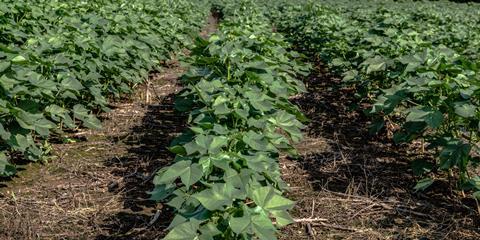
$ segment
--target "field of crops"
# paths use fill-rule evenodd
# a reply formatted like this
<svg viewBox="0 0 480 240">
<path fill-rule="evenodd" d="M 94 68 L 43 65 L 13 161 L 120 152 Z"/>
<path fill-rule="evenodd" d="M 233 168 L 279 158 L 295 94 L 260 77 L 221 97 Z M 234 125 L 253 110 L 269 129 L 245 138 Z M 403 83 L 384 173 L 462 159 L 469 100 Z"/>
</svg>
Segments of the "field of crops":
<svg viewBox="0 0 480 240">
<path fill-rule="evenodd" d="M 0 232 L 1 239 L 133 239 L 199 240 L 232 239 L 436 239 L 480 239 L 480 4 L 443 1 L 343 0 L 303 1 L 279 0 L 210 0 L 180 1 L 162 0 L 112 1 L 7 0 L 0 3 Z M 143 99 L 144 90 L 155 95 L 154 103 Z M 40 170 L 27 162 L 42 162 Z"/>
<path fill-rule="evenodd" d="M 22 1 L 2 1 L 0 8 L 0 28 L 2 32 L 0 39 L 0 71 L 1 75 L 0 88 L 0 176 L 11 176 L 17 171 L 8 158 L 14 158 L 16 153 L 31 161 L 46 160 L 45 156 L 50 150 L 48 137 L 61 135 L 63 131 L 81 126 L 92 128 L 100 128 L 101 124 L 94 114 L 99 111 L 108 110 L 107 97 L 130 92 L 132 87 L 142 82 L 152 70 L 159 69 L 161 61 L 168 59 L 170 53 L 178 50 L 189 43 L 188 35 L 200 28 L 207 12 L 196 11 L 186 12 L 182 9 L 190 9 L 196 3 L 165 1 L 138 1 L 134 3 L 127 1 L 71 1 L 67 3 L 52 0 Z"/>
<path fill-rule="evenodd" d="M 478 27 L 480 19 L 480 10 L 474 5 L 460 5 L 453 3 L 443 2 L 434 4 L 421 2 L 417 3 L 408 2 L 398 3 L 386 1 L 365 1 L 361 4 L 335 1 L 319 4 L 310 4 L 300 7 L 296 6 L 286 7 L 282 5 L 280 11 L 272 13 L 281 29 L 291 34 L 292 40 L 302 48 L 313 53 L 342 76 L 345 83 L 351 85 L 356 89 L 359 99 L 373 104 L 367 112 L 374 120 L 371 126 L 372 133 L 381 132 L 385 127 L 393 126 L 393 140 L 397 143 L 411 142 L 419 139 L 425 142 L 426 147 L 438 155 L 433 163 L 421 160 L 413 162 L 412 166 L 416 174 L 428 176 L 430 172 L 445 171 L 447 176 L 456 176 L 459 180 L 457 186 L 463 189 L 474 191 L 474 195 L 480 196 L 480 180 L 475 169 L 480 163 L 479 153 L 480 129 L 480 70 L 479 61 L 480 31 Z M 415 189 L 424 191 L 435 181 L 435 177 L 431 176 L 421 179 Z"/>
</svg>

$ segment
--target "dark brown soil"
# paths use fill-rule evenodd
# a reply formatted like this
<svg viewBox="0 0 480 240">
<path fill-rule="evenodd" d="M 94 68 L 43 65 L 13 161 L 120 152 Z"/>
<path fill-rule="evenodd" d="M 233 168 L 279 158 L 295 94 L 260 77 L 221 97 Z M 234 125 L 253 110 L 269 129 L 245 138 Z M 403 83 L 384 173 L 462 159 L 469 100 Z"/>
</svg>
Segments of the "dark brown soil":
<svg viewBox="0 0 480 240">
<path fill-rule="evenodd" d="M 427 154 L 422 154 L 417 144 L 396 146 L 385 135 L 371 136 L 368 132 L 368 118 L 364 116 L 362 106 L 354 97 L 351 89 L 341 87 L 341 81 L 328 73 L 319 66 L 307 80 L 309 92 L 294 100 L 311 120 L 305 132 L 305 141 L 298 145 L 301 155 L 300 159 L 282 159 L 281 163 L 284 179 L 292 186 L 289 196 L 297 201 L 293 214 L 298 223 L 293 224 L 283 230 L 281 239 L 442 239 L 480 239 L 480 216 L 476 209 L 475 202 L 454 192 L 447 183 L 432 187 L 431 192 L 415 193 L 413 187 L 418 179 L 414 178 L 409 163 L 414 159 L 432 157 Z"/>
</svg>

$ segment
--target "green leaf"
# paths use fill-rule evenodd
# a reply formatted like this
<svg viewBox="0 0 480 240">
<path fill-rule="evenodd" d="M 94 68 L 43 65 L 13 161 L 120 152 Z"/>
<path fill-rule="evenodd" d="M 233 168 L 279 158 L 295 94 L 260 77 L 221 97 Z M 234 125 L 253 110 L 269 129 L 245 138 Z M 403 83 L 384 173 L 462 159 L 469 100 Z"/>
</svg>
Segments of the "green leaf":
<svg viewBox="0 0 480 240">
<path fill-rule="evenodd" d="M 0 138 L 4 140 L 6 140 L 10 139 L 11 135 L 10 132 L 6 131 L 1 123 L 0 124 Z"/>
<path fill-rule="evenodd" d="M 206 153 L 215 154 L 219 153 L 224 146 L 228 143 L 228 138 L 224 136 L 201 135 L 198 135 L 195 139 L 195 140 L 191 142 L 184 145 L 187 155 L 191 155 L 195 153 L 206 154 Z"/>
<path fill-rule="evenodd" d="M 64 89 L 76 91 L 80 91 L 80 90 L 84 89 L 84 87 L 77 79 L 73 78 L 66 78 L 68 79 L 64 79 L 61 83 L 61 85 Z"/>
<path fill-rule="evenodd" d="M 470 152 L 472 148 L 470 144 L 462 142 L 464 141 L 455 139 L 447 142 L 446 146 L 444 146 L 439 155 L 440 161 L 439 166 L 440 164 L 440 169 L 446 170 L 451 168 L 455 166 L 465 171 L 469 163 L 470 157 Z"/>
<path fill-rule="evenodd" d="M 209 222 L 209 223 L 202 225 L 200 228 L 201 236 L 200 234 L 199 240 L 209 240 L 214 239 L 215 236 L 222 234 L 222 233 L 217 227 L 215 223 Z"/>
<path fill-rule="evenodd" d="M 163 240 L 193 240 L 197 238 L 198 234 L 197 232 L 199 228 L 199 222 L 194 220 L 190 220 L 189 222 L 186 222 L 178 225 L 171 230 Z"/>
<path fill-rule="evenodd" d="M 151 195 L 150 198 L 150 200 L 156 201 L 160 201 L 164 200 L 168 197 L 170 196 L 174 189 L 172 185 L 167 185 L 161 184 L 163 185 L 156 185 L 153 191 L 147 193 Z"/>
<path fill-rule="evenodd" d="M 386 67 L 385 62 L 378 62 L 380 63 L 370 64 L 367 69 L 367 74 L 369 74 L 373 72 L 382 71 L 386 69 Z"/>
<path fill-rule="evenodd" d="M 247 233 L 252 233 L 254 232 L 250 229 L 252 224 L 252 220 L 250 216 L 244 216 L 242 217 L 235 217 L 230 219 L 229 224 L 233 231 L 238 234 Z"/>
<path fill-rule="evenodd" d="M 343 81 L 351 81 L 355 79 L 358 75 L 358 71 L 356 70 L 351 70 L 344 73 Z"/>
<path fill-rule="evenodd" d="M 455 106 L 455 113 L 460 116 L 466 118 L 470 118 L 475 116 L 476 108 L 475 106 L 470 104 L 464 103 L 456 103 Z"/>
<path fill-rule="evenodd" d="M 244 216 L 240 217 L 232 217 L 229 221 L 229 225 L 235 233 L 240 234 L 244 234 L 246 233 L 251 235 L 255 235 L 258 239 L 265 240 L 272 240 L 277 239 L 275 235 L 276 230 L 271 221 L 267 216 L 259 214 L 252 215 L 248 212 L 244 210 Z"/>
<path fill-rule="evenodd" d="M 242 140 L 250 147 L 255 150 L 263 151 L 272 149 L 272 147 L 269 143 L 267 139 L 261 134 L 257 133 L 253 131 L 249 131 L 243 136 Z"/>
<path fill-rule="evenodd" d="M 2 152 L 0 152 L 0 176 L 3 177 L 7 177 L 12 176 L 16 174 L 16 167 L 8 162 L 6 155 Z"/>
<path fill-rule="evenodd" d="M 28 60 L 24 57 L 20 55 L 19 55 L 15 57 L 10 61 L 13 63 L 22 63 L 27 61 Z"/>
<path fill-rule="evenodd" d="M 477 191 L 472 194 L 474 198 L 477 198 L 475 199 L 480 200 L 480 191 Z"/>
<path fill-rule="evenodd" d="M 377 119 L 371 123 L 369 127 L 369 133 L 373 135 L 373 134 L 377 134 L 385 125 L 385 121 L 382 119 Z"/>
<path fill-rule="evenodd" d="M 101 128 L 101 123 L 94 115 L 90 114 L 88 110 L 82 105 L 80 104 L 78 104 L 73 107 L 74 118 L 81 120 L 86 127 L 94 129 L 98 129 Z"/>
<path fill-rule="evenodd" d="M 9 143 L 13 148 L 14 149 L 23 152 L 27 150 L 27 148 L 33 145 L 34 145 L 34 143 L 32 138 L 30 135 L 26 136 L 21 134 L 15 134 L 17 135 L 12 135 L 10 139 L 9 138 Z"/>
<path fill-rule="evenodd" d="M 386 64 L 385 60 L 381 57 L 380 56 L 377 56 L 373 57 L 366 60 L 361 64 L 365 64 L 368 65 L 366 73 L 369 74 L 373 72 L 382 71 L 386 70 Z"/>
<path fill-rule="evenodd" d="M 416 160 L 412 162 L 412 168 L 415 175 L 419 176 L 426 173 L 430 172 L 433 168 L 434 166 L 435 165 L 431 163 L 424 160 Z"/>
<path fill-rule="evenodd" d="M 421 180 L 416 184 L 417 185 L 413 188 L 417 191 L 423 191 L 433 184 L 434 182 L 434 180 L 430 178 L 426 178 Z"/>
<path fill-rule="evenodd" d="M 436 128 L 440 127 L 443 121 L 443 115 L 440 111 L 436 110 L 431 110 L 427 108 L 420 109 L 415 108 L 411 109 L 410 109 L 406 119 L 407 122 L 423 122 L 427 123 L 430 127 L 435 128 Z"/>
<path fill-rule="evenodd" d="M 266 187 L 255 188 L 252 193 L 252 198 L 257 205 L 266 210 L 272 211 L 277 210 L 287 210 L 293 207 L 294 202 L 288 199 L 283 197 L 277 193 L 276 193 L 274 188 L 270 186 L 264 186 Z"/>
<path fill-rule="evenodd" d="M 223 210 L 224 206 L 228 206 L 232 204 L 235 197 L 239 192 L 239 191 L 229 184 L 225 183 L 213 183 L 210 189 L 207 189 L 193 195 L 193 197 L 197 199 L 205 208 L 212 211 L 217 210 Z"/>
<path fill-rule="evenodd" d="M 194 163 L 190 161 L 180 161 L 166 168 L 166 170 L 155 177 L 154 182 L 157 185 L 165 184 L 169 184 L 179 177 L 180 177 L 183 184 L 188 188 L 197 182 L 202 178 L 203 174 L 201 165 Z"/>
<path fill-rule="evenodd" d="M 277 225 L 280 227 L 283 227 L 288 225 L 294 222 L 294 221 L 290 215 L 287 211 L 272 211 L 272 215 L 276 218 Z"/>
<path fill-rule="evenodd" d="M 0 73 L 6 72 L 4 71 L 7 70 L 10 66 L 10 62 L 0 62 Z"/>
<path fill-rule="evenodd" d="M 181 155 L 186 154 L 186 151 L 184 147 L 180 145 L 176 145 L 168 148 L 172 153 L 179 154 Z"/>
<path fill-rule="evenodd" d="M 183 216 L 180 214 L 176 214 L 172 221 L 171 222 L 167 229 L 171 229 L 174 228 L 179 225 L 183 223 L 188 222 L 188 219 Z"/>
<path fill-rule="evenodd" d="M 202 178 L 203 174 L 201 165 L 194 163 L 187 169 L 182 173 L 181 178 L 182 183 L 188 188 L 192 185 L 199 181 Z"/>
</svg>

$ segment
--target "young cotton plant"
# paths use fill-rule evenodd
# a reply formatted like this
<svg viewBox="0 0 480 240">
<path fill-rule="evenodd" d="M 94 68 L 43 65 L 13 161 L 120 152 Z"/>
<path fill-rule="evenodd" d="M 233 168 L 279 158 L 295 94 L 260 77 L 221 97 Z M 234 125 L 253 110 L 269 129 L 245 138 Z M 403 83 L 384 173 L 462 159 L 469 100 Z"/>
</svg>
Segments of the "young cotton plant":
<svg viewBox="0 0 480 240">
<path fill-rule="evenodd" d="M 357 90 L 356 96 L 362 101 L 373 103 L 369 113 L 373 118 L 371 133 L 379 132 L 389 123 L 398 127 L 394 132 L 393 140 L 397 143 L 419 141 L 436 154 L 435 160 L 418 160 L 412 162 L 413 173 L 425 176 L 414 188 L 418 190 L 424 190 L 433 185 L 436 180 L 447 178 L 450 183 L 455 177 L 458 188 L 470 192 L 480 200 L 480 183 L 478 173 L 480 162 L 480 90 L 479 57 L 480 31 L 478 31 L 479 9 L 450 2 L 408 2 L 366 0 L 359 2 L 334 0 L 318 2 L 306 1 L 302 4 L 285 1 L 264 1 L 273 6 L 268 9 L 279 30 L 288 33 L 291 41 L 328 64 L 331 70 L 342 73 L 344 82 Z"/>
<path fill-rule="evenodd" d="M 280 195 L 287 186 L 282 180 L 278 162 L 278 158 L 281 152 L 296 153 L 291 143 L 298 142 L 301 138 L 302 123 L 296 117 L 304 118 L 296 106 L 288 101 L 288 97 L 300 93 L 305 89 L 302 83 L 294 78 L 295 74 L 302 73 L 298 69 L 307 70 L 291 58 L 292 53 L 279 46 L 285 46 L 283 40 L 271 31 L 267 24 L 253 24 L 249 21 L 265 22 L 263 15 L 256 15 L 255 11 L 245 8 L 241 14 L 227 15 L 218 33 L 207 40 L 198 39 L 191 56 L 191 66 L 189 72 L 184 75 L 183 80 L 185 88 L 179 95 L 176 102 L 176 109 L 189 112 L 189 129 L 173 141 L 170 150 L 177 155 L 173 164 L 159 171 L 154 180 L 155 188 L 151 193 L 154 200 L 164 201 L 175 210 L 176 215 L 169 227 L 170 232 L 164 239 L 276 239 L 276 229 L 293 222 L 287 211 L 293 206 L 294 202 Z M 235 5 L 226 4 L 226 9 Z"/>
<path fill-rule="evenodd" d="M 9 159 L 20 154 L 25 160 L 40 161 L 47 159 L 50 148 L 48 141 L 50 135 L 61 134 L 64 129 L 75 129 L 81 125 L 90 128 L 99 128 L 102 124 L 95 114 L 103 110 L 108 110 L 108 97 L 129 93 L 137 85 L 143 82 L 148 76 L 149 71 L 158 70 L 162 61 L 170 58 L 170 53 L 178 52 L 186 46 L 191 45 L 193 39 L 190 34 L 199 30 L 208 12 L 208 4 L 200 1 L 173 1 L 141 0 L 137 1 L 119 0 L 90 1 L 72 0 L 68 2 L 56 0 L 39 0 L 34 4 L 27 0 L 3 0 L 0 6 L 0 24 L 2 31 L 0 38 L 0 177 L 7 177 L 16 174 L 15 166 Z"/>
</svg>

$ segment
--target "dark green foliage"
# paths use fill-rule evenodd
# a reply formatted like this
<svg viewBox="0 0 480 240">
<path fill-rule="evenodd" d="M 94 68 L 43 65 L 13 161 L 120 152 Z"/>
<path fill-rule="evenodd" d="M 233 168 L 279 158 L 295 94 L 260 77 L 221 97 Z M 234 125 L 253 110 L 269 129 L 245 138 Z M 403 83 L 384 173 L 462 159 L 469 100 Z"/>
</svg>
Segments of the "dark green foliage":
<svg viewBox="0 0 480 240">
<path fill-rule="evenodd" d="M 429 147 L 438 153 L 435 169 L 447 171 L 450 175 L 453 171 L 458 173 L 459 187 L 466 189 L 480 190 L 480 185 L 472 185 L 478 164 L 480 133 L 480 65 L 479 61 L 480 37 L 480 5 L 475 4 L 471 5 L 452 3 L 447 1 L 429 2 L 362 0 L 364 1 L 304 1 L 300 4 L 289 1 L 277 2 L 265 1 L 269 6 L 269 15 L 280 30 L 288 34 L 290 40 L 298 46 L 327 62 L 332 70 L 344 76 L 345 83 L 356 87 L 359 93 L 364 93 L 362 100 L 373 103 L 370 113 L 375 120 L 371 130 L 376 133 L 385 126 L 384 121 L 393 121 L 402 127 L 394 135 L 395 142 L 400 143 L 423 139 Z M 431 185 L 432 179 L 421 181 L 415 189 L 422 190 Z"/>
<path fill-rule="evenodd" d="M 61 134 L 62 129 L 68 128 L 72 129 L 82 125 L 89 128 L 99 128 L 101 124 L 94 114 L 102 110 L 107 110 L 107 96 L 116 96 L 130 92 L 132 87 L 140 83 L 148 76 L 148 71 L 160 68 L 160 62 L 169 58 L 169 54 L 178 50 L 192 42 L 189 34 L 198 31 L 206 18 L 208 11 L 207 5 L 196 1 L 167 1 L 141 0 L 137 1 L 119 0 L 86 1 L 74 0 L 70 1 L 46 0 L 3 0 L 0 7 L 0 176 L 9 176 L 15 173 L 13 165 L 8 161 L 7 156 L 18 151 L 31 161 L 45 160 L 45 153 L 49 150 L 48 137 L 53 132 Z"/>
<path fill-rule="evenodd" d="M 189 112 L 189 129 L 172 143 L 171 151 L 176 154 L 175 163 L 159 171 L 154 180 L 156 186 L 152 193 L 152 199 L 165 201 L 175 209 L 176 215 L 170 226 L 171 231 L 164 239 L 259 239 L 270 240 L 275 239 L 276 228 L 289 224 L 292 220 L 287 211 L 293 206 L 293 202 L 280 195 L 287 186 L 280 177 L 278 158 L 282 152 L 296 154 L 293 144 L 302 138 L 301 130 L 303 126 L 299 119 L 306 120 L 298 108 L 288 101 L 289 97 L 305 91 L 303 83 L 295 79 L 296 74 L 306 74 L 308 67 L 295 61 L 298 54 L 286 50 L 289 46 L 279 34 L 272 32 L 271 26 L 259 7 L 252 0 L 239 1 L 226 1 L 220 4 L 224 17 L 219 31 L 207 40 L 198 39 L 190 57 L 191 68 L 183 77 L 184 90 L 179 94 L 177 101 L 178 110 Z"/>
</svg>

